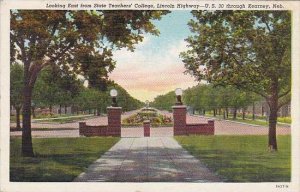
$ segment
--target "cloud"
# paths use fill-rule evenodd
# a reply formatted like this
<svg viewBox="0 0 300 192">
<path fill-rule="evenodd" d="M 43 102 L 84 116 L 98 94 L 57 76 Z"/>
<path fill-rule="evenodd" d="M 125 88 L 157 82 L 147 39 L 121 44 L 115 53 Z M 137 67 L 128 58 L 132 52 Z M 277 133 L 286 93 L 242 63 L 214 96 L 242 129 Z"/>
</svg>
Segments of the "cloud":
<svg viewBox="0 0 300 192">
<path fill-rule="evenodd" d="M 180 52 L 187 50 L 186 43 L 183 41 L 172 42 L 163 48 L 151 45 L 150 38 L 141 48 L 137 48 L 135 52 L 130 52 L 123 49 L 115 52 L 114 58 L 117 62 L 117 68 L 111 73 L 110 78 L 114 80 L 122 86 L 135 97 L 142 100 L 153 100 L 153 98 L 159 94 L 163 94 L 178 87 L 184 88 L 184 89 L 197 84 L 191 76 L 183 74 L 184 70 L 184 65 L 179 57 Z"/>
</svg>

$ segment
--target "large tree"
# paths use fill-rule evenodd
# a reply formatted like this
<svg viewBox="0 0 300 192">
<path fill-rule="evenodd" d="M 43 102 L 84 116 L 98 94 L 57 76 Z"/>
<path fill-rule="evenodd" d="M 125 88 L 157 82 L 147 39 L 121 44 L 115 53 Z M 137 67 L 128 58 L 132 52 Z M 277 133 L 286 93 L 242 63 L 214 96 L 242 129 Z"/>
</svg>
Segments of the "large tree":
<svg viewBox="0 0 300 192">
<path fill-rule="evenodd" d="M 290 101 L 291 79 L 291 13 L 288 11 L 227 11 L 192 11 L 194 18 L 188 24 L 191 30 L 195 35 L 187 38 L 190 49 L 181 55 L 186 68 L 187 72 L 193 75 L 199 80 L 206 80 L 215 84 L 228 85 L 233 85 L 238 88 L 254 92 L 265 98 L 270 108 L 269 125 L 269 148 L 272 150 L 277 150 L 276 132 L 277 113 L 281 106 Z"/>
<path fill-rule="evenodd" d="M 11 60 L 17 59 L 21 61 L 24 67 L 23 107 L 22 156 L 34 156 L 33 152 L 31 132 L 31 104 L 32 92 L 38 75 L 43 68 L 50 65 L 58 65 L 66 71 L 68 70 L 73 73 L 78 73 L 82 72 L 81 66 L 84 62 L 78 57 L 79 53 L 90 53 L 95 57 L 103 55 L 105 50 L 109 49 L 125 47 L 133 51 L 135 45 L 143 40 L 143 33 L 150 33 L 158 35 L 159 31 L 154 26 L 151 21 L 155 19 L 160 19 L 162 15 L 166 14 L 166 11 L 133 11 L 129 10 L 107 11 L 76 11 L 66 10 L 62 11 L 44 10 L 11 10 L 10 34 L 11 44 Z"/>
</svg>

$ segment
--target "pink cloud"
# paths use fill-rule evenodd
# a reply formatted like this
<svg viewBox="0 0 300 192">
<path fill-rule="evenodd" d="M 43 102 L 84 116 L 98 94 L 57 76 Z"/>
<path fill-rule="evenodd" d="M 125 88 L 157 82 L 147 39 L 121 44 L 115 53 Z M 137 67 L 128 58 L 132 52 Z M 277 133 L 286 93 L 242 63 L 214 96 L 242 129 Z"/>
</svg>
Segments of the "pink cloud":
<svg viewBox="0 0 300 192">
<path fill-rule="evenodd" d="M 121 70 L 116 70 L 111 74 L 110 78 L 114 80 L 126 89 L 130 90 L 135 89 L 139 89 L 148 91 L 161 92 L 165 92 L 171 90 L 175 87 L 177 87 L 183 84 L 191 84 L 191 86 L 195 84 L 194 78 L 188 75 L 183 74 L 184 70 L 183 66 L 176 66 L 171 68 L 162 70 L 152 71 L 140 71 L 142 70 L 136 71 L 133 69 L 127 71 Z"/>
<path fill-rule="evenodd" d="M 166 47 L 159 52 L 149 49 L 146 51 L 143 49 L 138 49 L 134 52 L 128 52 L 124 50 L 117 51 L 114 55 L 117 62 L 117 68 L 110 74 L 110 78 L 122 86 L 135 97 L 142 100 L 151 100 L 158 95 L 164 94 L 178 87 L 185 89 L 197 84 L 192 76 L 183 74 L 185 70 L 184 65 L 179 57 L 179 53 L 186 50 L 186 44 L 184 41 L 180 41 Z"/>
</svg>

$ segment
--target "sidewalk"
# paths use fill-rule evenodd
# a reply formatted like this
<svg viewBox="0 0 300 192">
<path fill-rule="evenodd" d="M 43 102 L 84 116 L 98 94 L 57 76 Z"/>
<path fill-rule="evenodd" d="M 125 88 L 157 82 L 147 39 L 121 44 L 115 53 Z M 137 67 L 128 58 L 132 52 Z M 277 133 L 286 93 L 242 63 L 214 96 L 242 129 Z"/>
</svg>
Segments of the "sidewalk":
<svg viewBox="0 0 300 192">
<path fill-rule="evenodd" d="M 220 178 L 207 169 L 202 163 L 191 155 L 185 150 L 171 137 L 146 137 L 142 138 L 123 138 L 99 159 L 89 166 L 86 172 L 80 174 L 74 181 L 77 182 L 99 182 L 103 181 L 118 182 L 221 182 Z"/>
</svg>

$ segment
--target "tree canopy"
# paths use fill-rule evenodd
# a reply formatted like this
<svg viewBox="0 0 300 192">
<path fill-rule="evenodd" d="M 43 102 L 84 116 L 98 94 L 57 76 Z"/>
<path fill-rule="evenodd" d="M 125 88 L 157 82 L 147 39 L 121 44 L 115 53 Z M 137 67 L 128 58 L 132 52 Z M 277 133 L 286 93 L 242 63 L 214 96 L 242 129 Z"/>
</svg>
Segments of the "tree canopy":
<svg viewBox="0 0 300 192">
<path fill-rule="evenodd" d="M 269 147 L 277 151 L 276 130 L 277 112 L 281 106 L 290 101 L 291 79 L 291 13 L 288 11 L 205 11 L 192 11 L 194 19 L 189 22 L 189 26 L 194 35 L 187 38 L 189 50 L 181 54 L 187 72 L 195 76 L 197 80 L 204 80 L 219 85 L 232 85 L 240 89 L 248 90 L 256 93 L 265 98 L 270 108 L 269 129 Z"/>
<path fill-rule="evenodd" d="M 158 20 L 169 11 L 123 10 L 114 11 L 108 10 L 11 10 L 10 36 L 11 46 L 11 61 L 17 60 L 21 62 L 24 68 L 23 109 L 22 155 L 26 156 L 33 156 L 33 152 L 31 134 L 31 104 L 32 92 L 39 73 L 44 67 L 52 65 L 59 65 L 61 70 L 71 73 L 79 74 L 89 77 L 89 81 L 99 77 L 91 73 L 91 71 L 100 68 L 107 71 L 111 70 L 114 64 L 109 58 L 111 49 L 117 49 L 125 47 L 132 51 L 134 50 L 134 45 L 143 41 L 143 34 L 148 33 L 158 35 L 159 32 L 152 23 L 152 20 Z M 86 56 L 93 59 L 93 62 L 99 62 L 93 67 L 85 67 L 85 60 Z M 106 75 L 105 71 L 101 77 Z"/>
</svg>

